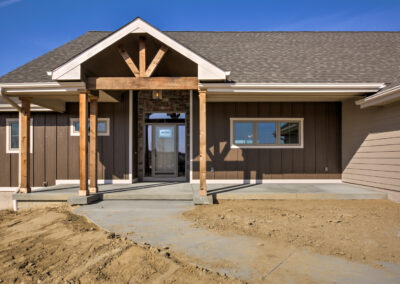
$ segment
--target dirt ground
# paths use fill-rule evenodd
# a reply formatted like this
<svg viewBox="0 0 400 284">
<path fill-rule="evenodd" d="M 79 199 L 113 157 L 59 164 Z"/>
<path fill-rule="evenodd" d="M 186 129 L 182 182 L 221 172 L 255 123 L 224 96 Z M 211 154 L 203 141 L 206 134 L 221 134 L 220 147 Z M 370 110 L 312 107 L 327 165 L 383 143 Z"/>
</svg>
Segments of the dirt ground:
<svg viewBox="0 0 400 284">
<path fill-rule="evenodd" d="M 240 201 L 222 201 L 219 205 L 209 206 L 198 206 L 193 210 L 184 213 L 184 217 L 194 222 L 196 226 L 206 228 L 224 234 L 237 233 L 257 237 L 266 242 L 275 242 L 300 248 L 306 248 L 321 254 L 343 257 L 349 260 L 379 266 L 376 262 L 381 261 L 400 264 L 400 204 L 385 200 L 333 200 L 318 201 L 312 200 L 260 201 L 242 200 Z"/>
<path fill-rule="evenodd" d="M 106 232 L 89 222 L 85 218 L 72 214 L 68 206 L 28 209 L 16 212 L 0 210 L 0 283 L 148 283 L 241 283 L 236 280 L 181 261 L 174 256 L 167 247 L 158 249 L 145 244 L 136 244 L 117 235 Z"/>
</svg>

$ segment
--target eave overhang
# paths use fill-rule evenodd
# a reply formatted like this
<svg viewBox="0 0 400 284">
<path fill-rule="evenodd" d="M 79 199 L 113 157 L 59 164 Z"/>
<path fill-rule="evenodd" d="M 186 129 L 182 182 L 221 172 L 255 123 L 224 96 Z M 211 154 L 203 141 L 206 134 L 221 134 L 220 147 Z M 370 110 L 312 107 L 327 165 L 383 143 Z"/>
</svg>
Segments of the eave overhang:
<svg viewBox="0 0 400 284">
<path fill-rule="evenodd" d="M 232 101 L 341 101 L 352 97 L 375 93 L 386 85 L 382 83 L 200 83 L 199 88 L 207 91 L 208 96 L 206 100 L 215 102 Z"/>
<path fill-rule="evenodd" d="M 360 106 L 361 109 L 376 106 L 382 106 L 398 101 L 400 101 L 400 86 L 397 86 L 384 91 L 382 91 L 377 93 L 356 101 L 356 105 Z"/>
</svg>

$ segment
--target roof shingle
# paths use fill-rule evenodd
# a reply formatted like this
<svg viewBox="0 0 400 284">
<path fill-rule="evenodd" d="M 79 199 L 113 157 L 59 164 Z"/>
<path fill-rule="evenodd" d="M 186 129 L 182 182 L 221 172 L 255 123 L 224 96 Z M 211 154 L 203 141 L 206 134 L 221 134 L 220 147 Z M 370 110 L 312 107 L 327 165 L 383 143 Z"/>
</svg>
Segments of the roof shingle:
<svg viewBox="0 0 400 284">
<path fill-rule="evenodd" d="M 230 79 L 236 82 L 283 83 L 375 83 L 390 83 L 396 80 L 400 74 L 400 32 L 165 32 L 166 34 L 226 71 L 231 71 Z M 45 82 L 51 80 L 46 72 L 54 69 L 66 62 L 106 37 L 111 32 L 88 32 L 80 37 L 30 62 L 0 78 L 0 82 L 14 83 L 27 82 Z"/>
</svg>

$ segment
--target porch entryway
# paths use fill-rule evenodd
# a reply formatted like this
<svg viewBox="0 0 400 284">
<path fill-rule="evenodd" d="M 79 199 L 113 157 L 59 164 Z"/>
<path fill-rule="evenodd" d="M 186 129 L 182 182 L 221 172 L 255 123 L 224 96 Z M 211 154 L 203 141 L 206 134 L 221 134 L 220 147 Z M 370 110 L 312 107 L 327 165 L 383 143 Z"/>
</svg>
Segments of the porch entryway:
<svg viewBox="0 0 400 284">
<path fill-rule="evenodd" d="M 320 200 L 333 199 L 344 200 L 352 199 L 356 200 L 371 199 L 387 199 L 387 194 L 367 187 L 342 183 L 280 183 L 271 183 L 267 184 L 208 184 L 208 195 L 213 197 L 216 200 L 228 200 L 251 199 L 255 200 L 270 199 L 295 199 L 302 200 L 309 199 Z M 98 201 L 105 200 L 183 200 L 192 201 L 199 190 L 200 185 L 187 182 L 140 182 L 133 184 L 109 184 L 99 185 Z M 79 188 L 78 184 L 73 185 L 58 185 L 34 190 L 31 194 L 24 195 L 20 194 L 13 194 L 14 209 L 51 202 L 66 202 L 76 197 L 76 193 Z"/>
<path fill-rule="evenodd" d="M 169 113 L 145 113 L 145 134 L 143 138 L 144 148 L 144 162 L 143 181 L 187 181 L 187 170 L 188 158 L 186 154 L 188 149 L 186 138 L 186 113 L 173 112 Z"/>
</svg>

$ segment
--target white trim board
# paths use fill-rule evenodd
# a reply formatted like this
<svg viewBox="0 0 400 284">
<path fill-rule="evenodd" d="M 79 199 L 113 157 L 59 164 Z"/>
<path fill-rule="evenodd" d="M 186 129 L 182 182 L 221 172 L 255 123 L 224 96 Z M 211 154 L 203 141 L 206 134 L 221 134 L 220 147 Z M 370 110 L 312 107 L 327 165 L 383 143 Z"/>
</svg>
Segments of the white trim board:
<svg viewBox="0 0 400 284">
<path fill-rule="evenodd" d="M 194 62 L 198 65 L 198 76 L 199 80 L 225 80 L 227 76 L 226 72 L 204 58 L 190 50 L 140 18 L 137 18 L 129 23 L 77 56 L 52 71 L 52 80 L 81 80 L 81 64 L 126 36 L 131 33 L 146 33 L 153 37 L 167 46 L 181 54 Z"/>
<path fill-rule="evenodd" d="M 207 89 L 208 93 L 268 93 L 272 92 L 275 93 L 314 93 L 323 92 L 346 93 L 362 92 L 363 93 L 374 93 L 385 87 L 385 83 L 199 83 L 199 89 Z"/>
<path fill-rule="evenodd" d="M 129 104 L 128 125 L 129 129 L 128 134 L 129 135 L 128 139 L 129 147 L 128 152 L 129 158 L 128 156 L 129 162 L 128 168 L 129 174 L 129 179 L 132 184 L 133 180 L 133 92 L 131 89 L 129 92 L 129 101 L 128 99 Z"/>
<path fill-rule="evenodd" d="M 191 89 L 190 91 L 190 130 L 189 128 L 190 134 L 189 140 L 190 146 L 190 155 L 189 160 L 190 158 L 189 165 L 190 169 L 189 170 L 189 179 L 190 183 L 192 182 L 193 178 L 193 92 Z"/>
<path fill-rule="evenodd" d="M 0 192 L 14 192 L 14 193 L 18 191 L 19 187 L 0 187 Z M 31 189 L 32 191 L 36 191 L 45 187 L 32 187 Z"/>
<path fill-rule="evenodd" d="M 244 180 L 234 179 L 227 180 L 213 179 L 214 180 L 207 179 L 207 184 L 276 184 L 294 184 L 298 183 L 305 184 L 309 183 L 312 184 L 328 184 L 326 183 L 333 184 L 342 183 L 342 179 L 265 179 L 261 180 L 253 179 L 248 179 Z M 199 179 L 194 179 L 189 183 L 194 184 L 198 184 L 200 183 Z"/>
<path fill-rule="evenodd" d="M 98 184 L 131 184 L 135 183 L 139 180 L 137 179 L 133 179 L 132 182 L 129 180 L 98 180 Z M 79 185 L 79 180 L 56 180 L 56 185 Z M 0 192 L 16 192 L 20 188 L 18 187 L 0 187 Z M 47 188 L 52 186 L 45 187 L 43 186 L 41 187 L 32 187 L 31 190 L 34 191 Z"/>
<path fill-rule="evenodd" d="M 18 187 L 0 187 L 0 192 L 16 192 L 18 189 Z"/>
<path fill-rule="evenodd" d="M 100 179 L 96 182 L 98 182 L 98 184 L 131 184 L 137 181 L 136 180 L 136 179 L 132 181 L 128 179 L 123 179 L 117 180 L 109 179 L 103 180 L 105 179 Z M 80 184 L 80 180 L 78 179 L 70 179 L 68 180 L 56 180 L 56 185 L 60 185 L 75 184 L 79 185 Z"/>
</svg>

